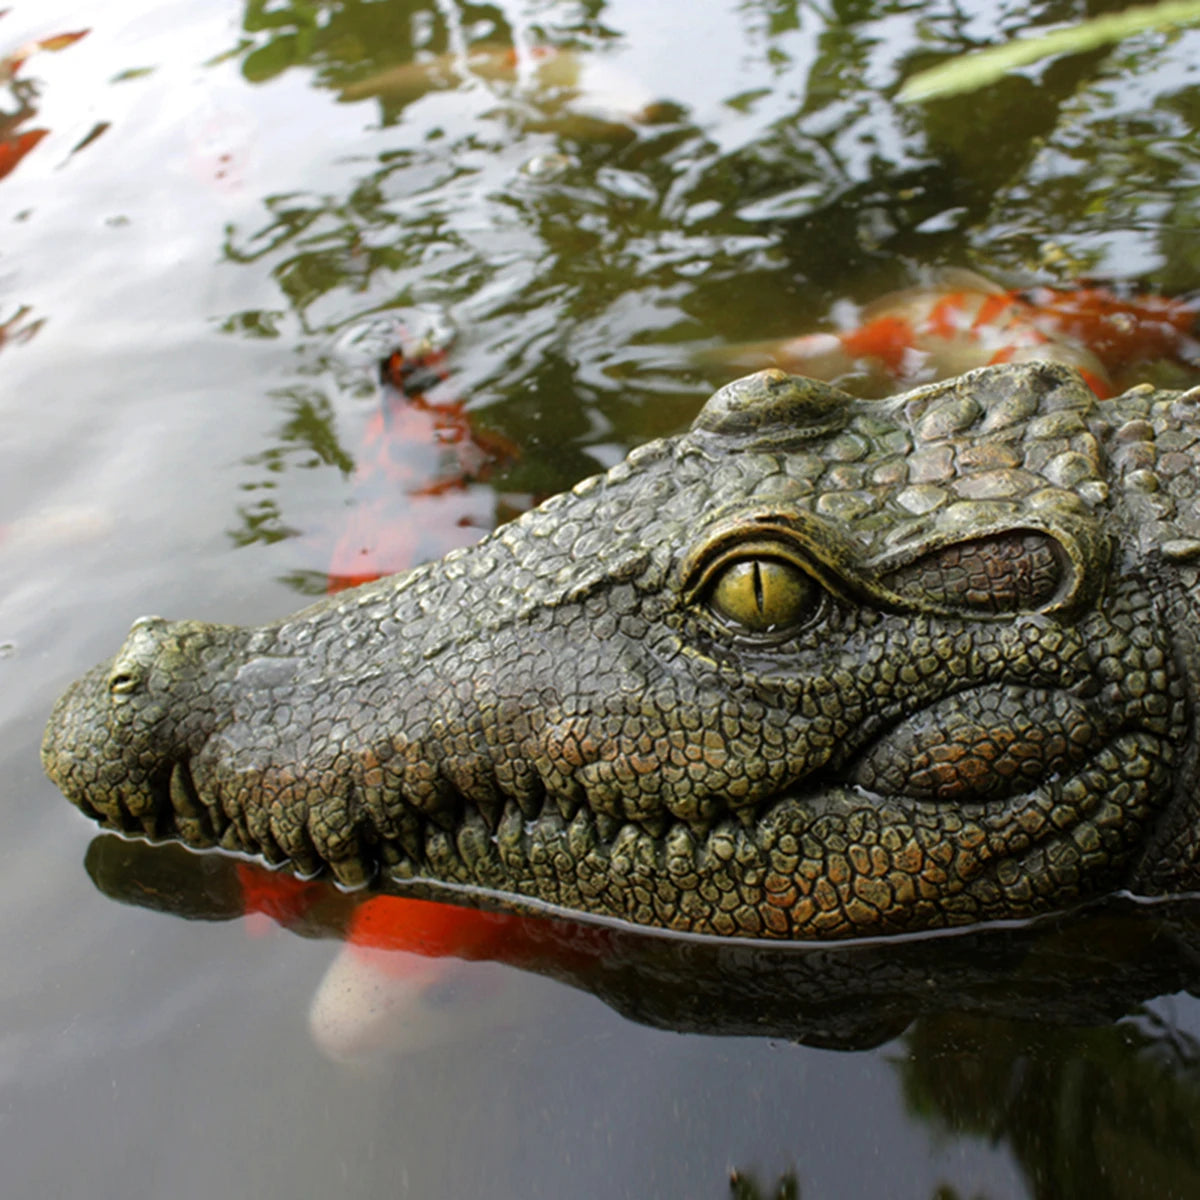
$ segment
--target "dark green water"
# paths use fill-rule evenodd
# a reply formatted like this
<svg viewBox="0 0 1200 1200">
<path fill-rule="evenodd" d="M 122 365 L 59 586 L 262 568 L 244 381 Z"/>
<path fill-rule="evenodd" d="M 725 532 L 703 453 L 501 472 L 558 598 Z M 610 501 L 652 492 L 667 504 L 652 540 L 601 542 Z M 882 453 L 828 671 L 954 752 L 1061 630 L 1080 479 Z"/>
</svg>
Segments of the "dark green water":
<svg viewBox="0 0 1200 1200">
<path fill-rule="evenodd" d="M 1200 1194 L 1200 972 L 1188 909 L 1106 916 L 1069 929 L 984 940 L 948 963 L 918 951 L 706 964 L 689 985 L 679 962 L 630 950 L 590 986 L 496 964 L 462 964 L 389 1043 L 352 1064 L 329 1061 L 308 1035 L 308 1005 L 335 953 L 332 942 L 113 902 L 83 867 L 94 831 L 40 775 L 36 750 L 46 712 L 65 682 L 113 649 L 141 612 L 243 622 L 279 616 L 319 585 L 352 490 L 354 453 L 379 394 L 375 361 L 399 320 L 452 338 L 449 388 L 468 399 L 475 423 L 520 445 L 522 457 L 469 496 L 470 509 L 415 508 L 413 520 L 452 538 L 613 462 L 639 441 L 681 429 L 723 374 L 703 352 L 730 342 L 787 336 L 821 326 L 840 301 L 867 301 L 942 267 L 968 267 L 1006 284 L 1063 283 L 1085 275 L 1174 294 L 1200 290 L 1200 30 L 1053 61 L 967 98 L 903 109 L 890 98 L 906 74 L 949 53 L 1118 5 L 1063 3 L 508 3 L 251 3 L 13 0 L 0 22 L 0 55 L 46 35 L 89 30 L 71 46 L 34 53 L 0 89 L 3 135 L 49 130 L 0 184 L 0 685 L 0 1191 L 7 1196 L 772 1197 L 1089 1197 Z M 497 47 L 517 46 L 520 68 L 509 72 Z"/>
</svg>

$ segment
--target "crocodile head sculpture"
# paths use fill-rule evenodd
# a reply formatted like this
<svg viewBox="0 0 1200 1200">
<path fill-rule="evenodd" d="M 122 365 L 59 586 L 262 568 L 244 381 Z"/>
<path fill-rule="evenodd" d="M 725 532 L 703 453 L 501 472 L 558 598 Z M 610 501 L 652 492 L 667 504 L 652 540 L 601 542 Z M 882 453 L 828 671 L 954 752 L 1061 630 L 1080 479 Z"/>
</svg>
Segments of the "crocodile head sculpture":
<svg viewBox="0 0 1200 1200">
<path fill-rule="evenodd" d="M 884 401 L 858 401 L 828 386 L 770 371 L 729 384 L 709 401 L 687 434 L 641 446 L 623 463 L 441 561 L 325 599 L 286 619 L 254 629 L 143 617 L 116 656 L 75 683 L 53 709 L 41 752 L 48 775 L 85 812 L 119 831 L 254 854 L 309 874 L 327 867 L 343 884 L 453 891 L 709 934 L 802 939 L 873 935 L 1032 915 L 1113 890 L 1164 893 L 1200 884 L 1196 704 L 1200 577 L 1200 394 L 1142 388 L 1102 402 L 1067 368 L 1037 363 L 991 367 Z"/>
</svg>

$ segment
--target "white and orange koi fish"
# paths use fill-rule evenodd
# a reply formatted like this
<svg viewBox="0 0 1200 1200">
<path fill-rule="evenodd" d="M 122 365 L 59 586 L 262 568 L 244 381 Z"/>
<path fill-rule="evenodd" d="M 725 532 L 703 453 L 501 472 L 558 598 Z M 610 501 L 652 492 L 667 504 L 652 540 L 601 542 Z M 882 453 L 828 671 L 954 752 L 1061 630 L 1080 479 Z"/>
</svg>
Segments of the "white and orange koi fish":
<svg viewBox="0 0 1200 1200">
<path fill-rule="evenodd" d="M 1129 379 L 1130 370 L 1163 359 L 1200 367 L 1200 344 L 1196 337 L 1200 306 L 1194 301 L 1153 295 L 1125 296 L 1105 287 L 1003 289 L 970 271 L 944 273 L 936 283 L 896 292 L 848 315 L 843 330 L 730 346 L 705 356 L 743 369 L 777 366 L 794 373 L 832 381 L 857 377 L 865 387 L 881 392 L 911 387 L 989 364 L 1042 360 L 1076 367 L 1100 397 L 1116 394 Z"/>
</svg>

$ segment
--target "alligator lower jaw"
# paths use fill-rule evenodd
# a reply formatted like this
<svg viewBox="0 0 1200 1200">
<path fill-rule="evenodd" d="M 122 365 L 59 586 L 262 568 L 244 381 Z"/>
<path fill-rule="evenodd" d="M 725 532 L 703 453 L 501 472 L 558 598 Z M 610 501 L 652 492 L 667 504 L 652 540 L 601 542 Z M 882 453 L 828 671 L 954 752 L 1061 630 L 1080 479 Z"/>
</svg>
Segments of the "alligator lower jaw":
<svg viewBox="0 0 1200 1200">
<path fill-rule="evenodd" d="M 1170 746 L 1158 735 L 1137 731 L 1118 734 L 1069 776 L 1052 778 L 1025 794 L 971 803 L 940 803 L 874 795 L 847 785 L 781 795 L 749 825 L 730 817 L 701 832 L 678 820 L 660 831 L 595 815 L 584 806 L 567 819 L 548 803 L 533 817 L 509 801 L 494 825 L 468 804 L 450 830 L 414 814 L 400 840 L 359 832 L 353 855 L 326 863 L 344 885 L 447 887 L 650 926 L 710 934 L 813 939 L 863 936 L 1034 915 L 1120 883 L 1120 871 L 1171 786 Z M 278 849 L 256 839 L 242 819 L 226 821 L 201 802 L 187 766 L 175 764 L 156 779 L 156 800 L 135 812 L 94 813 L 104 824 L 131 833 L 283 859 Z M 322 864 L 293 859 L 293 868 L 309 875 Z"/>
<path fill-rule="evenodd" d="M 494 836 L 481 821 L 465 821 L 454 837 L 436 832 L 427 841 L 422 864 L 401 863 L 392 876 L 433 879 L 527 896 L 567 909 L 623 918 L 635 924 L 726 935 L 819 939 L 861 936 L 1035 915 L 1119 882 L 1119 873 L 1171 786 L 1170 752 L 1161 737 L 1139 732 L 1121 734 L 1067 777 L 1050 779 L 1029 793 L 984 803 L 951 805 L 879 797 L 845 786 L 781 796 L 752 826 L 726 819 L 701 835 L 679 822 L 659 837 L 634 824 L 623 824 L 611 840 L 600 841 L 592 816 L 579 812 L 569 822 L 554 814 L 532 822 L 508 812 Z"/>
</svg>

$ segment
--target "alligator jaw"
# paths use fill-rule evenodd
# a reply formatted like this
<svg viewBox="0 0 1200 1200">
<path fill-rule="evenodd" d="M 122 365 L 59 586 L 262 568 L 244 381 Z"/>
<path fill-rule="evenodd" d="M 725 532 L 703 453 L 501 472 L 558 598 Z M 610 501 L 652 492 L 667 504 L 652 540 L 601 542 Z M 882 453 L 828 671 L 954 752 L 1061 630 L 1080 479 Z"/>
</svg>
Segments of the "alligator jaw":
<svg viewBox="0 0 1200 1200">
<path fill-rule="evenodd" d="M 656 822 L 627 821 L 543 794 L 540 801 L 499 797 L 486 806 L 459 795 L 453 822 L 403 803 L 390 806 L 390 829 L 366 818 L 355 832 L 352 855 L 323 862 L 311 831 L 302 838 L 306 851 L 292 855 L 293 867 L 309 875 L 327 864 L 345 885 L 444 886 L 655 926 L 708 933 L 804 939 L 863 936 L 1025 915 L 1051 880 L 1058 903 L 1086 894 L 1096 876 L 1108 873 L 1153 811 L 1156 790 L 1169 786 L 1171 747 L 1150 732 L 1114 733 L 1070 762 L 1070 771 L 1047 771 L 1035 788 L 958 794 L 953 803 L 881 794 L 854 783 L 817 782 L 789 789 L 759 806 L 758 816 L 730 814 L 700 825 L 666 816 Z M 50 778 L 87 814 L 119 832 L 264 855 L 275 863 L 289 858 L 268 824 L 237 810 L 206 782 L 222 737 L 193 741 L 194 754 L 145 754 L 117 780 L 104 746 L 124 714 L 122 695 L 111 694 L 121 655 L 75 683 L 55 707 L 42 749 Z M 928 726 L 919 714 L 871 741 L 851 766 L 851 776 L 862 776 L 861 764 L 886 759 L 885 746 L 913 755 L 907 728 Z M 1043 708 L 1071 715 L 1075 702 L 1063 693 L 1048 693 Z M 169 736 L 160 722 L 154 745 L 182 748 L 178 732 Z M 983 688 L 974 708 L 986 708 L 997 689 Z M 357 799 L 364 815 L 374 807 L 366 787 Z M 959 712 L 972 709 L 959 695 Z M 94 719 L 103 704 L 110 715 Z"/>
<path fill-rule="evenodd" d="M 777 798 L 752 825 L 727 817 L 702 832 L 679 820 L 660 831 L 596 816 L 584 806 L 568 821 L 550 808 L 532 821 L 513 804 L 507 805 L 494 834 L 479 814 L 467 810 L 454 836 L 426 825 L 418 858 L 405 855 L 388 867 L 381 885 L 419 883 L 487 893 L 494 898 L 526 899 L 562 910 L 620 917 L 634 923 L 710 934 L 809 939 L 857 937 L 1024 916 L 1053 892 L 1058 907 L 1088 893 L 1098 878 L 1111 878 L 1154 807 L 1157 790 L 1170 783 L 1170 750 L 1153 734 L 1121 734 L 1071 775 L 1002 801 L 948 805 L 874 796 L 850 786 L 791 791 Z"/>
</svg>

